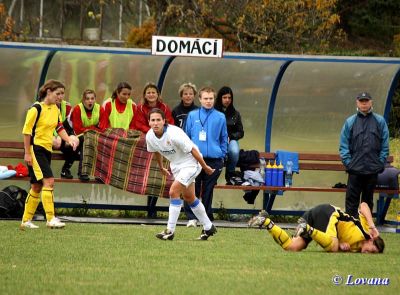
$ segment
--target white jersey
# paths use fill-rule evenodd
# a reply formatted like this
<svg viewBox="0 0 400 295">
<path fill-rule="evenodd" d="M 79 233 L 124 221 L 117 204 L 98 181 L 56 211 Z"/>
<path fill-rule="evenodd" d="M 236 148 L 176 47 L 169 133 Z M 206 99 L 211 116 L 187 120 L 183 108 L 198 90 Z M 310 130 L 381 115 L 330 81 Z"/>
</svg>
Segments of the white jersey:
<svg viewBox="0 0 400 295">
<path fill-rule="evenodd" d="M 161 138 L 157 137 L 151 128 L 146 135 L 147 151 L 152 152 L 158 152 L 170 161 L 170 164 L 172 172 L 176 171 L 184 167 L 195 166 L 199 165 L 197 160 L 193 156 L 191 153 L 192 148 L 194 147 L 198 150 L 195 144 L 193 143 L 182 129 L 176 126 L 172 125 L 168 125 L 164 130 L 164 132 Z"/>
</svg>

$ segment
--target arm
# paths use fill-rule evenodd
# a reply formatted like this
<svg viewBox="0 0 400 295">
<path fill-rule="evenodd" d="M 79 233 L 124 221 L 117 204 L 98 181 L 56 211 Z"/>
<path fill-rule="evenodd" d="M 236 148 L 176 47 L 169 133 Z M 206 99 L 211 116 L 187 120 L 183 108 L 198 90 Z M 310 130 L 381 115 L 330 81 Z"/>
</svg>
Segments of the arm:
<svg viewBox="0 0 400 295">
<path fill-rule="evenodd" d="M 29 134 L 24 134 L 24 151 L 25 151 L 24 155 L 24 159 L 27 164 L 27 165 L 32 166 L 32 158 L 30 150 L 31 144 L 31 135 Z"/>
<path fill-rule="evenodd" d="M 147 133 L 150 129 L 147 118 L 146 114 L 143 112 L 142 112 L 140 107 L 138 107 L 137 110 L 137 114 L 135 123 L 136 125 L 136 129 L 141 131 L 145 133 Z"/>
<path fill-rule="evenodd" d="M 134 130 L 136 129 L 136 120 L 137 108 L 136 104 L 132 101 L 132 105 L 133 117 L 130 123 L 129 128 L 129 129 Z"/>
<path fill-rule="evenodd" d="M 206 174 L 210 175 L 214 173 L 215 169 L 214 169 L 207 165 L 202 156 L 199 152 L 194 146 L 191 151 L 191 153 L 193 156 L 199 163 L 203 169 L 206 173 Z"/>
<path fill-rule="evenodd" d="M 169 170 L 168 169 L 163 167 L 162 155 L 160 153 L 156 152 L 155 153 L 156 159 L 159 167 L 161 171 L 164 175 L 169 176 L 170 174 Z"/>
<path fill-rule="evenodd" d="M 349 140 L 350 132 L 347 119 L 342 128 L 340 138 L 339 153 L 343 163 L 346 167 L 348 166 L 351 160 L 351 156 L 349 146 Z"/>
<path fill-rule="evenodd" d="M 236 112 L 237 118 L 235 132 L 232 133 L 230 139 L 234 140 L 238 140 L 244 137 L 244 131 L 242 122 L 240 113 L 238 112 Z"/>
<path fill-rule="evenodd" d="M 111 100 L 105 104 L 104 110 L 104 118 L 103 125 L 104 129 L 109 128 L 110 128 L 111 124 L 109 119 L 111 112 Z"/>
<path fill-rule="evenodd" d="M 382 132 L 381 149 L 379 157 L 380 161 L 384 164 L 389 154 L 389 132 L 388 127 L 385 121 L 383 119 L 382 126 Z"/>
<path fill-rule="evenodd" d="M 369 227 L 369 231 L 372 238 L 374 239 L 378 237 L 379 235 L 379 233 L 373 221 L 372 214 L 370 209 L 367 203 L 363 202 L 360 204 L 359 211 L 366 219 Z"/>
<path fill-rule="evenodd" d="M 73 110 L 71 116 L 71 120 L 73 124 L 74 133 L 78 135 L 83 133 L 83 132 L 87 129 L 83 127 L 83 124 L 81 118 L 81 111 L 79 105 L 77 105 Z"/>
</svg>

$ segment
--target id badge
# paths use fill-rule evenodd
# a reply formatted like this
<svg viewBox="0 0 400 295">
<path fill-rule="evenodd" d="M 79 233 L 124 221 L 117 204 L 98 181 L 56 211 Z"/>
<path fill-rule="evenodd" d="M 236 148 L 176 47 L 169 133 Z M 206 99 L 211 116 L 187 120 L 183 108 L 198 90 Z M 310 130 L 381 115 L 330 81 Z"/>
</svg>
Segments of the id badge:
<svg viewBox="0 0 400 295">
<path fill-rule="evenodd" d="M 206 141 L 206 132 L 203 130 L 202 129 L 199 133 L 199 141 Z"/>
</svg>

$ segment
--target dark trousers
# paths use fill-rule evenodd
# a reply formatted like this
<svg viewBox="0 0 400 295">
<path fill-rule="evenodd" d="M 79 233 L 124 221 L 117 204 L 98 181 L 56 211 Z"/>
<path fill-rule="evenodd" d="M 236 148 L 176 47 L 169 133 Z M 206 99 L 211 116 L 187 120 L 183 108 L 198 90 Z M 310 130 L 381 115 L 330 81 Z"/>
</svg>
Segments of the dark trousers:
<svg viewBox="0 0 400 295">
<path fill-rule="evenodd" d="M 361 198 L 361 202 L 367 203 L 372 213 L 373 205 L 373 194 L 377 181 L 377 174 L 359 175 L 353 174 L 349 174 L 348 177 L 345 206 L 346 213 L 358 219 L 358 209 L 360 202 L 360 196 Z"/>
<path fill-rule="evenodd" d="M 222 171 L 223 167 L 223 159 L 204 158 L 205 161 L 210 167 L 216 169 L 212 175 L 208 175 L 202 170 L 200 174 L 196 177 L 195 184 L 195 193 L 197 197 L 201 200 L 205 208 L 207 215 L 212 222 L 214 220 L 212 210 L 213 191 L 219 177 Z M 184 206 L 184 210 L 189 220 L 193 219 L 197 219 L 193 213 L 189 205 L 185 202 Z"/>
</svg>

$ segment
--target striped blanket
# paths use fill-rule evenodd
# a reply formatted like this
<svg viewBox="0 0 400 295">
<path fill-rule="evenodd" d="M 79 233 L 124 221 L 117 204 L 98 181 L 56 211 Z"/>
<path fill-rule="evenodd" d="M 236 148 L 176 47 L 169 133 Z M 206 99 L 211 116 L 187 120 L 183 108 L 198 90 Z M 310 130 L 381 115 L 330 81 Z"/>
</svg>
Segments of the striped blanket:
<svg viewBox="0 0 400 295">
<path fill-rule="evenodd" d="M 92 130 L 85 133 L 84 138 L 82 174 L 91 175 L 105 183 L 120 189 L 143 195 L 149 195 L 163 197 L 168 197 L 169 188 L 172 183 L 172 179 L 166 177 L 161 173 L 156 160 L 152 153 L 147 152 L 145 134 L 138 131 L 130 130 L 126 131 L 122 129 L 108 129 L 102 133 Z M 164 164 L 167 168 L 168 162 L 164 159 Z"/>
</svg>

